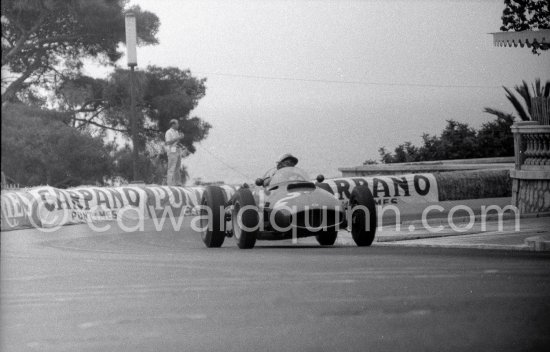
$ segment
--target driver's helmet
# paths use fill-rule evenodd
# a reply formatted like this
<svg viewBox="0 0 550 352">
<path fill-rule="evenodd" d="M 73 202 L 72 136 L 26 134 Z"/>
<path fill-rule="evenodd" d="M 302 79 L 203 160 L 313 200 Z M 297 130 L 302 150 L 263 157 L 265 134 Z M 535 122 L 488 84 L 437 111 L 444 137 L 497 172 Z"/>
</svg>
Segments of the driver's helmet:
<svg viewBox="0 0 550 352">
<path fill-rule="evenodd" d="M 289 153 L 286 153 L 281 155 L 278 159 L 276 163 L 278 169 L 285 167 L 294 167 L 298 162 L 298 158 Z"/>
</svg>

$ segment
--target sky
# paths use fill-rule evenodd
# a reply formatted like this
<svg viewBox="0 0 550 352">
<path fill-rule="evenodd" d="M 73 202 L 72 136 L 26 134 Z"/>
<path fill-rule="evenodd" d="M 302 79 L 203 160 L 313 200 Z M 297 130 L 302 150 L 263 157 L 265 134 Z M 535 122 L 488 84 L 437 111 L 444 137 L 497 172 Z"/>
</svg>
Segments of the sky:
<svg viewBox="0 0 550 352">
<path fill-rule="evenodd" d="M 137 48 L 138 69 L 144 69 L 147 65 L 172 66 L 191 70 L 193 75 L 208 78 L 206 95 L 191 114 L 209 122 L 213 127 L 207 139 L 197 145 L 197 152 L 184 160 L 191 178 L 230 183 L 251 182 L 272 167 L 280 154 L 291 152 L 300 159 L 299 165 L 313 176 L 321 173 L 328 177 L 340 176 L 339 167 L 360 166 L 366 159 L 379 159 L 378 148 L 384 146 L 391 150 L 407 140 L 419 145 L 423 133 L 440 134 L 449 119 L 465 122 L 476 128 L 494 118 L 483 112 L 484 106 L 514 112 L 501 86 L 511 87 L 523 81 L 533 82 L 535 78 L 550 79 L 550 52 L 534 55 L 526 48 L 494 47 L 490 33 L 499 31 L 504 4 L 501 0 L 444 1 L 304 0 L 228 0 L 224 1 L 134 0 L 129 2 L 156 14 L 160 18 L 159 45 Z M 126 62 L 123 57 L 118 65 L 125 66 Z"/>
</svg>

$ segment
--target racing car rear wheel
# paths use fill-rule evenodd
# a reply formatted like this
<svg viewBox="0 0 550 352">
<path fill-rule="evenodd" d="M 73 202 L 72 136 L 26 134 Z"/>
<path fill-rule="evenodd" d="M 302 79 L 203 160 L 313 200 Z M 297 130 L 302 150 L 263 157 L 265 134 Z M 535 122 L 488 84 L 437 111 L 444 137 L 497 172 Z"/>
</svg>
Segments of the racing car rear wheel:
<svg viewBox="0 0 550 352">
<path fill-rule="evenodd" d="M 239 248 L 244 249 L 249 249 L 254 247 L 257 236 L 259 221 L 259 216 L 258 209 L 251 191 L 248 189 L 241 188 L 235 193 L 232 199 L 233 208 L 232 213 L 233 233 Z"/>
<path fill-rule="evenodd" d="M 372 194 L 367 186 L 359 186 L 354 188 L 350 197 L 351 219 L 351 227 L 352 237 L 357 246 L 370 246 L 375 238 L 377 223 L 376 205 Z"/>
<path fill-rule="evenodd" d="M 316 237 L 317 241 L 320 245 L 327 246 L 332 245 L 334 244 L 337 237 L 337 231 L 335 230 L 325 230 L 327 231 L 322 231 L 317 234 Z"/>
<path fill-rule="evenodd" d="M 212 186 L 207 186 L 204 191 L 201 202 L 203 209 L 201 209 L 201 221 L 200 225 L 203 230 L 201 234 L 202 239 L 205 245 L 210 248 L 215 247 L 221 247 L 225 238 L 225 233 L 223 228 L 224 222 L 224 211 L 225 199 L 224 192 L 220 187 Z"/>
</svg>

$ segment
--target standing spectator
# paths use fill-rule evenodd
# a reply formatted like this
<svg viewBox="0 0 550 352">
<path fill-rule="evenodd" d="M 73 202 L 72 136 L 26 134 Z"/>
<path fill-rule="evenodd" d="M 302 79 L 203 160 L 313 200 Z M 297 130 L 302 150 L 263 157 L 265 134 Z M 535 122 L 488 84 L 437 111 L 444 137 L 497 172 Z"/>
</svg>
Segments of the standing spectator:
<svg viewBox="0 0 550 352">
<path fill-rule="evenodd" d="M 167 131 L 165 136 L 166 148 L 168 158 L 167 177 L 167 185 L 172 186 L 176 186 L 181 185 L 180 167 L 181 163 L 181 152 L 182 146 L 178 144 L 184 137 L 184 135 L 178 131 L 179 123 L 175 118 L 170 121 L 170 127 Z"/>
</svg>

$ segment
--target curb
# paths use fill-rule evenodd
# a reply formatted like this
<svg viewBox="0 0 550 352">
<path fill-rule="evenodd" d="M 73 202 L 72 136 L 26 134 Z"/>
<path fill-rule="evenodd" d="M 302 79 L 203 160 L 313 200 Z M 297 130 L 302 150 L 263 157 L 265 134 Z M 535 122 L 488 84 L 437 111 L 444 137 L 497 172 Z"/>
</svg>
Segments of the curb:
<svg viewBox="0 0 550 352">
<path fill-rule="evenodd" d="M 391 246 L 412 247 L 451 248 L 497 250 L 522 251 L 533 252 L 550 252 L 550 232 L 542 231 L 539 229 L 532 229 L 531 231 L 527 230 L 523 233 L 525 236 L 522 242 L 511 244 L 485 243 L 470 243 L 466 242 L 462 243 L 439 243 L 439 241 L 429 241 L 445 237 L 458 237 L 462 236 L 483 234 L 477 231 L 457 233 L 455 232 L 447 232 L 431 234 L 419 234 L 421 233 L 408 234 L 378 235 L 375 239 L 373 245 L 380 246 Z M 336 244 L 343 246 L 354 246 L 355 244 L 350 233 L 342 230 L 337 236 Z M 537 218 L 541 215 L 529 215 L 525 218 Z"/>
<path fill-rule="evenodd" d="M 495 220 L 499 220 L 500 218 L 498 214 L 487 214 L 485 215 L 475 215 L 474 217 L 466 216 L 457 217 L 453 217 L 453 223 L 462 222 L 470 222 L 473 218 L 476 222 L 481 220 L 490 221 Z M 519 219 L 528 219 L 546 217 L 550 217 L 550 212 L 544 212 L 540 213 L 529 213 L 519 214 Z M 426 221 L 431 225 L 440 225 L 448 222 L 448 217 L 442 217 L 440 218 L 434 218 Z M 413 221 L 407 221 L 401 222 L 401 226 L 412 225 L 423 225 L 422 220 L 411 220 Z M 515 219 L 517 215 L 513 213 L 507 212 L 502 215 L 502 220 L 506 220 Z"/>
<path fill-rule="evenodd" d="M 522 245 L 510 245 L 488 244 L 451 244 L 417 243 L 403 243 L 402 240 L 380 242 L 375 240 L 372 245 L 374 246 L 387 247 L 403 247 L 426 248 L 464 249 L 496 250 L 519 251 L 534 251 L 531 247 L 526 244 Z M 344 246 L 356 246 L 351 236 L 338 236 L 336 242 L 337 245 Z M 414 239 L 406 239 L 410 241 Z M 550 251 L 550 247 L 546 248 Z M 544 249 L 539 251 L 545 251 Z M 550 242 L 548 242 L 549 247 Z"/>
<path fill-rule="evenodd" d="M 458 249 L 474 249 L 487 250 L 528 251 L 532 251 L 531 248 L 525 245 L 509 245 L 487 244 L 439 244 L 417 243 L 388 242 L 376 242 L 376 246 L 396 247 L 400 247 L 435 248 Z"/>
</svg>

